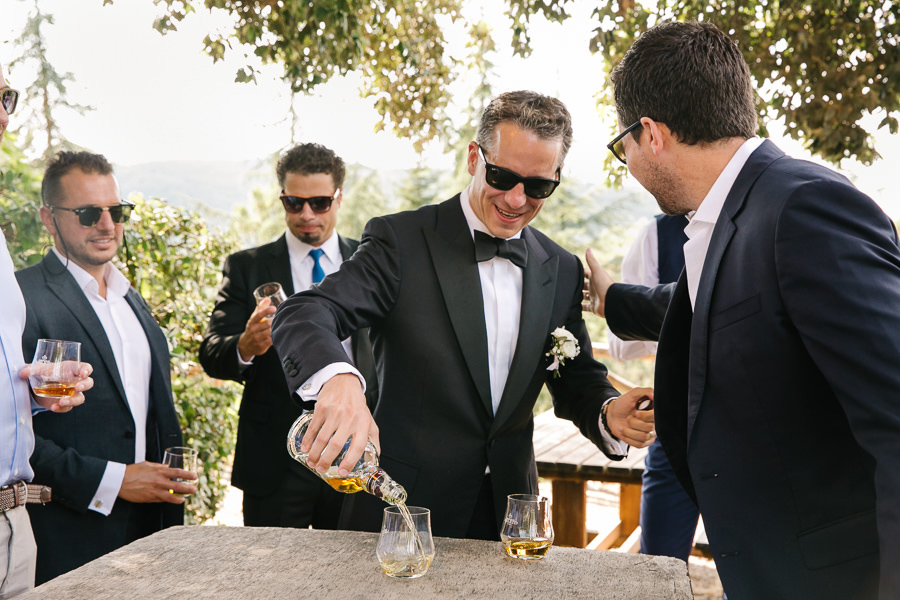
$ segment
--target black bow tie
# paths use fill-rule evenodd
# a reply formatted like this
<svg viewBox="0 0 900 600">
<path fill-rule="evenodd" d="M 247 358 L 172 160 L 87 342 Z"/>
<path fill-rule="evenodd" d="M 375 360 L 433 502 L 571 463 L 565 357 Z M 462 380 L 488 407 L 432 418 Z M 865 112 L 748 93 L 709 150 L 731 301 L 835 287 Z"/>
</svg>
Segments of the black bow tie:
<svg viewBox="0 0 900 600">
<path fill-rule="evenodd" d="M 520 239 L 514 239 L 508 240 L 497 238 L 479 231 L 474 231 L 475 253 L 477 262 L 481 262 L 489 260 L 496 256 L 507 259 L 520 268 L 525 268 L 527 261 L 527 246 L 524 240 Z"/>
</svg>

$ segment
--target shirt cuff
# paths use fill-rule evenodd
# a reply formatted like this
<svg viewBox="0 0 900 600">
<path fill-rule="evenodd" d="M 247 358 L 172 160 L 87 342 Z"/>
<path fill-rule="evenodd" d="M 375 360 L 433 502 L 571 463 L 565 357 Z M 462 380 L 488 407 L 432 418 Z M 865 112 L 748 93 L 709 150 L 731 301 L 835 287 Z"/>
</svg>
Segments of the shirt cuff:
<svg viewBox="0 0 900 600">
<path fill-rule="evenodd" d="M 237 346 L 236 347 L 236 351 L 238 363 L 240 370 L 242 371 L 251 365 L 252 365 L 254 356 L 253 358 L 252 356 L 250 361 L 244 361 Z"/>
<path fill-rule="evenodd" d="M 333 363 L 328 365 L 314 374 L 300 386 L 296 393 L 304 402 L 315 401 L 322 386 L 333 377 L 337 375 L 349 373 L 355 375 L 359 380 L 364 394 L 366 390 L 366 383 L 364 378 L 358 370 L 352 365 L 348 363 Z"/>
<path fill-rule="evenodd" d="M 91 510 L 106 516 L 110 515 L 124 479 L 126 465 L 120 463 L 108 461 L 104 473 L 97 490 L 88 507 Z"/>
<path fill-rule="evenodd" d="M 627 456 L 629 447 L 627 443 L 615 438 L 601 415 L 598 419 L 603 444 L 604 448 L 609 454 L 617 456 Z M 618 397 L 611 397 L 604 402 L 603 407 L 606 407 Z"/>
</svg>

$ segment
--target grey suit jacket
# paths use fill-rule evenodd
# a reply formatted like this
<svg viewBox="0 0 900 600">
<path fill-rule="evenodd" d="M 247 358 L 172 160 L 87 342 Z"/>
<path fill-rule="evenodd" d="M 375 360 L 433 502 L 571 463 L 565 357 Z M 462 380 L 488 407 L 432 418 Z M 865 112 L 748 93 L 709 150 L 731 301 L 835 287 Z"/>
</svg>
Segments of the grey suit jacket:
<svg viewBox="0 0 900 600">
<path fill-rule="evenodd" d="M 33 420 L 37 443 L 31 459 L 36 481 L 53 487 L 53 501 L 46 506 L 28 505 L 38 547 L 38 582 L 43 581 L 74 568 L 153 531 L 183 522 L 183 506 L 163 503 L 134 504 L 118 498 L 108 518 L 87 508 L 98 487 L 108 461 L 130 464 L 134 462 L 135 426 L 110 344 L 94 310 L 75 280 L 51 250 L 39 264 L 16 273 L 26 304 L 27 313 L 22 352 L 32 357 L 38 339 L 48 338 L 78 341 L 82 343 L 82 360 L 93 365 L 94 388 L 86 393 L 83 405 L 65 414 L 37 413 Z M 146 437 L 147 443 L 146 460 L 159 462 L 164 448 L 181 445 L 181 433 L 172 398 L 167 340 L 140 295 L 132 288 L 125 297 L 143 327 L 151 349 L 152 362 Z"/>
</svg>

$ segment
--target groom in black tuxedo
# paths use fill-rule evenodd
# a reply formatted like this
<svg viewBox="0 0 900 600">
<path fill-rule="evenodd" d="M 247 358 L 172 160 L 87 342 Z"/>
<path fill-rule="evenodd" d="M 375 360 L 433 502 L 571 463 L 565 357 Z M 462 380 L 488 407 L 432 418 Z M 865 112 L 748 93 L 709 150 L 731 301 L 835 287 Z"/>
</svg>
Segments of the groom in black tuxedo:
<svg viewBox="0 0 900 600">
<path fill-rule="evenodd" d="M 629 445 L 646 446 L 655 438 L 652 411 L 636 411 L 637 400 L 653 391 L 638 388 L 620 397 L 606 378 L 606 368 L 592 359 L 590 342 L 581 314 L 584 275 L 580 260 L 528 225 L 560 182 L 562 165 L 572 139 L 571 117 L 561 101 L 524 90 L 495 97 L 483 113 L 477 137 L 468 147 L 467 166 L 473 180 L 462 193 L 441 204 L 374 219 L 366 226 L 358 251 L 318 287 L 292 296 L 274 315 L 273 339 L 290 387 L 316 413 L 303 445 L 310 450 L 310 464 L 324 471 L 349 437 L 353 439 L 341 471 L 353 466 L 369 438 L 379 447 L 381 466 L 409 492 L 408 504 L 431 508 L 433 532 L 441 536 L 498 539 L 508 494 L 538 492 L 532 439 L 534 403 L 543 384 L 549 385 L 557 415 L 572 421 L 610 457 L 623 458 Z M 380 387 L 379 403 L 373 415 L 366 406 L 362 378 L 348 365 L 339 340 L 364 327 L 370 327 Z M 353 529 L 378 530 L 384 503 L 364 493 L 345 503 L 340 526 Z M 551 353 L 552 331 L 563 327 L 579 341 L 581 352 L 556 364 Z"/>
</svg>

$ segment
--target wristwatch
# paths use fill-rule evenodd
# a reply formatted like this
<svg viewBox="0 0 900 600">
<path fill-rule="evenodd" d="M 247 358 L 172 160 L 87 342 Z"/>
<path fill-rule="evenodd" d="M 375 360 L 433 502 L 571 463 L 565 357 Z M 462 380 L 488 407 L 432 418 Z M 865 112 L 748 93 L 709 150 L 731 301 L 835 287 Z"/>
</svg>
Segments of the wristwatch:
<svg viewBox="0 0 900 600">
<path fill-rule="evenodd" d="M 608 434 L 615 440 L 620 441 L 618 437 L 614 435 L 609 426 L 607 418 L 607 413 L 609 405 L 618 397 L 611 397 L 605 401 L 601 408 L 601 421 L 602 425 Z"/>
</svg>

